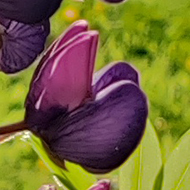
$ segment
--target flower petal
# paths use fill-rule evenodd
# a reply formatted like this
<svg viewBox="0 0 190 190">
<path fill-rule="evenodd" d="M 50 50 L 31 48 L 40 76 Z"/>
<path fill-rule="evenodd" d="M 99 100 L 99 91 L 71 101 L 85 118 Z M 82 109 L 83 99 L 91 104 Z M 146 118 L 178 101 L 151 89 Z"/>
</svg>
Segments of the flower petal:
<svg viewBox="0 0 190 190">
<path fill-rule="evenodd" d="M 57 40 L 56 39 L 56 44 L 52 52 L 51 53 L 53 56 L 53 52 L 54 53 L 66 43 L 78 34 L 84 32 L 88 30 L 88 22 L 85 20 L 81 20 L 74 22 Z"/>
<path fill-rule="evenodd" d="M 97 184 L 93 185 L 90 189 L 87 190 L 110 190 L 111 188 L 110 181 L 108 180 L 102 179 L 104 180 L 99 180 Z"/>
<path fill-rule="evenodd" d="M 47 19 L 52 15 L 54 14 L 54 13 L 59 7 L 62 1 L 63 0 L 0 0 L 0 15 L 12 20 L 15 20 L 19 22 L 31 24 L 38 23 Z"/>
<path fill-rule="evenodd" d="M 99 92 L 101 90 L 105 88 L 109 85 L 117 81 L 124 80 L 129 80 L 139 85 L 139 83 L 138 72 L 129 64 L 125 62 L 115 62 L 117 63 L 112 63 L 108 65 L 96 73 L 95 73 L 93 81 L 93 93 L 95 94 Z"/>
<path fill-rule="evenodd" d="M 105 2 L 114 4 L 118 3 L 122 3 L 126 1 L 127 0 L 104 0 Z"/>
<path fill-rule="evenodd" d="M 49 33 L 49 21 L 45 21 L 42 25 L 38 25 L 34 26 L 28 25 L 14 21 L 7 20 L 6 22 L 6 19 L 1 19 L 1 25 L 4 25 L 4 31 L 2 35 L 2 45 L 0 63 L 0 67 L 3 72 L 8 73 L 14 73 L 19 71 L 29 66 L 43 50 L 46 39 Z"/>
<path fill-rule="evenodd" d="M 87 31 L 88 27 L 88 22 L 84 20 L 80 20 L 75 22 L 61 35 L 57 40 L 56 39 L 53 43 L 48 49 L 44 55 L 37 68 L 34 75 L 33 79 L 35 79 L 37 76 L 42 66 L 46 60 L 51 58 L 54 54 L 55 52 L 59 50 L 59 48 L 63 48 L 63 46 L 66 46 L 66 43 L 78 34 L 82 33 L 83 32 Z"/>
<path fill-rule="evenodd" d="M 84 99 L 88 97 L 91 91 L 91 82 L 95 56 L 96 52 L 95 48 L 97 45 L 98 37 L 98 33 L 95 31 L 89 31 L 87 32 L 81 33 L 71 40 L 70 40 L 68 44 L 59 49 L 53 56 L 44 63 L 42 67 L 37 76 L 31 85 L 31 89 L 28 97 L 26 107 L 30 104 L 31 105 L 35 105 L 35 109 L 38 110 L 46 111 L 51 108 L 56 106 L 60 107 L 61 106 L 67 108 L 71 110 L 75 108 L 81 104 Z"/>
<path fill-rule="evenodd" d="M 46 125 L 46 129 L 39 133 L 49 146 L 49 148 L 54 156 L 63 161 L 65 159 L 79 164 L 92 173 L 103 173 L 111 171 L 122 164 L 127 159 L 137 146 L 143 134 L 146 123 L 147 113 L 148 115 L 147 101 L 145 96 L 138 86 L 131 82 L 123 80 L 115 83 L 103 90 L 108 93 L 100 92 L 97 96 L 96 102 L 89 102 L 80 108 L 71 113 L 68 117 L 60 118 L 48 125 Z"/>
<path fill-rule="evenodd" d="M 39 190 L 57 190 L 56 186 L 54 185 L 49 184 L 41 186 Z"/>
</svg>

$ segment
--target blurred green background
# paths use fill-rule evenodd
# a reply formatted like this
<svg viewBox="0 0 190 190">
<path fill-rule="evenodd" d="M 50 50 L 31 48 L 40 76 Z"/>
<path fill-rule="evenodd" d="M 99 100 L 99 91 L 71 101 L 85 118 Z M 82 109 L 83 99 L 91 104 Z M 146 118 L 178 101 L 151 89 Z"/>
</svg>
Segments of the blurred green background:
<svg viewBox="0 0 190 190">
<path fill-rule="evenodd" d="M 73 22 L 79 19 L 84 19 L 88 20 L 92 29 L 97 29 L 100 33 L 100 41 L 98 54 L 96 64 L 96 71 L 112 61 L 123 60 L 129 62 L 139 70 L 141 77 L 141 85 L 148 97 L 149 101 L 149 117 L 157 132 L 161 145 L 163 161 L 165 161 L 169 155 L 176 142 L 190 127 L 190 27 L 190 0 L 130 0 L 122 4 L 116 5 L 111 5 L 98 0 L 91 0 L 77 1 L 65 0 L 59 10 L 51 19 L 51 34 L 48 39 L 47 46 Z M 55 183 L 52 178 L 51 174 L 28 143 L 27 144 L 18 137 L 16 137 L 9 142 L 2 144 L 0 148 L 0 190 L 34 190 L 39 188 L 43 183 Z M 31 78 L 39 59 L 38 59 L 34 65 L 19 74 L 10 76 L 0 73 L 0 126 L 20 121 L 24 118 L 24 103 L 28 90 Z"/>
</svg>

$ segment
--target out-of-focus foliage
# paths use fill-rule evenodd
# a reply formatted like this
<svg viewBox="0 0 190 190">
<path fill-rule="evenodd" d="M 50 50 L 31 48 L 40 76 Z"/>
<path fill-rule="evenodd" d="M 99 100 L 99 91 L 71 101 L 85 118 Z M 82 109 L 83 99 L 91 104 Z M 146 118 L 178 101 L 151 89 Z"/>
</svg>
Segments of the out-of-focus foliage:
<svg viewBox="0 0 190 190">
<path fill-rule="evenodd" d="M 172 189 L 181 190 L 189 190 L 190 186 L 189 182 L 190 176 L 190 130 L 188 130 L 181 138 L 177 144 L 171 155 L 167 161 L 165 165 L 164 171 L 163 186 L 162 190 L 174 190 Z"/>
<path fill-rule="evenodd" d="M 79 189 L 81 190 L 85 190 L 96 182 L 96 180 L 95 175 L 93 175 L 87 172 L 79 166 L 70 163 L 65 161 L 65 166 L 66 170 L 64 170 L 60 168 L 50 160 L 39 138 L 36 137 L 30 133 L 27 134 L 28 137 L 25 137 L 25 138 L 33 147 L 35 151 L 36 151 L 47 167 L 58 179 L 66 187 L 70 190 L 75 190 Z"/>
<path fill-rule="evenodd" d="M 21 140 L 21 135 L 18 135 L 11 139 L 7 142 L 0 145 L 0 189 L 3 190 L 23 190 L 27 189 L 36 190 L 43 184 L 51 183 L 55 183 L 50 172 L 46 167 L 43 162 L 39 159 L 37 153 L 32 149 L 30 145 L 25 142 Z"/>
<path fill-rule="evenodd" d="M 120 172 L 120 176 L 119 180 L 120 186 L 119 190 L 137 190 L 135 189 L 142 190 L 153 190 L 154 184 L 154 182 L 162 166 L 162 162 L 160 146 L 157 135 L 156 134 L 153 127 L 149 122 L 147 126 L 143 139 L 139 146 L 125 164 L 121 167 Z"/>
<path fill-rule="evenodd" d="M 47 44 L 48 45 L 74 21 L 78 19 L 87 19 L 92 29 L 97 29 L 100 33 L 100 45 L 96 68 L 97 70 L 110 62 L 117 60 L 125 60 L 133 64 L 141 72 L 141 84 L 148 97 L 150 110 L 149 115 L 151 121 L 155 128 L 161 143 L 162 160 L 166 165 L 166 171 L 169 166 L 168 159 L 173 148 L 176 141 L 186 130 L 190 128 L 190 37 L 190 0 L 158 0 L 131 0 L 119 5 L 110 5 L 98 0 L 73 1 L 65 0 L 62 4 L 62 6 L 52 19 L 52 31 Z M 29 145 L 16 138 L 16 139 L 4 144 L 0 146 L 0 166 L 1 170 L 0 175 L 0 190 L 33 190 L 37 189 L 44 183 L 52 183 L 52 178 L 50 178 L 50 173 Z M 33 72 L 39 60 L 37 60 L 35 65 L 16 75 L 10 76 L 0 73 L 0 126 L 22 120 L 24 116 L 24 101 L 26 97 Z M 118 171 L 105 176 L 112 179 L 113 185 L 117 190 Z M 163 173 L 162 169 L 160 175 Z"/>
</svg>

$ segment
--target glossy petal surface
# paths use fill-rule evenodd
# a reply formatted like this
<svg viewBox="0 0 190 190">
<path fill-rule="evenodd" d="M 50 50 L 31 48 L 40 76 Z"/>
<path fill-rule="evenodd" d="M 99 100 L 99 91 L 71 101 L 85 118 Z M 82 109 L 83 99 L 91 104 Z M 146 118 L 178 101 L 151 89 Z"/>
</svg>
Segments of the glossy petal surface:
<svg viewBox="0 0 190 190">
<path fill-rule="evenodd" d="M 2 34 L 2 43 L 1 54 L 0 67 L 3 72 L 8 73 L 14 73 L 19 71 L 29 66 L 43 50 L 46 39 L 49 33 L 49 21 L 45 21 L 44 24 L 37 26 L 26 25 L 22 23 L 19 23 L 15 21 L 11 21 L 6 19 L 1 19 L 0 21 L 2 26 L 1 26 L 3 31 Z"/>
<path fill-rule="evenodd" d="M 145 96 L 136 84 L 125 81 L 120 81 L 113 84 L 97 94 L 96 101 L 87 103 L 73 112 L 68 117 L 58 118 L 57 120 L 46 126 L 46 130 L 40 132 L 43 139 L 45 140 L 53 154 L 57 156 L 61 160 L 65 159 L 79 164 L 89 171 L 95 173 L 103 173 L 108 172 L 121 165 L 137 146 L 143 134 L 146 122 L 147 114 L 147 104 Z"/>
<path fill-rule="evenodd" d="M 30 104 L 35 105 L 35 110 L 41 110 L 45 111 L 51 108 L 56 106 L 61 107 L 59 106 L 65 107 L 71 110 L 75 108 L 81 104 L 83 100 L 89 96 L 91 92 L 91 85 L 94 62 L 98 37 L 98 33 L 94 31 L 88 31 L 90 32 L 85 32 L 78 35 L 61 48 L 48 60 L 44 64 L 32 84 L 27 103 L 27 105 Z"/>
<path fill-rule="evenodd" d="M 16 20 L 16 21 L 24 23 L 32 24 L 41 22 L 47 19 L 49 19 L 50 16 L 54 14 L 54 13 L 59 7 L 62 1 L 63 0 L 0 0 L 0 15 L 12 20 Z"/>
<path fill-rule="evenodd" d="M 78 34 L 87 31 L 88 27 L 88 23 L 84 20 L 80 20 L 75 22 L 61 35 L 60 35 L 58 39 L 53 42 L 53 43 L 48 49 L 44 55 L 37 68 L 34 75 L 33 79 L 35 79 L 37 76 L 42 66 L 46 60 L 51 58 L 59 48 L 61 48 L 65 47 L 67 42 L 76 36 Z"/>
<path fill-rule="evenodd" d="M 95 74 L 93 80 L 93 93 L 95 94 L 97 93 L 111 84 L 118 81 L 123 80 L 128 80 L 133 82 L 138 85 L 139 85 L 138 72 L 129 64 L 125 62 L 115 62 L 117 63 L 112 63 L 108 65 L 96 73 Z"/>
</svg>

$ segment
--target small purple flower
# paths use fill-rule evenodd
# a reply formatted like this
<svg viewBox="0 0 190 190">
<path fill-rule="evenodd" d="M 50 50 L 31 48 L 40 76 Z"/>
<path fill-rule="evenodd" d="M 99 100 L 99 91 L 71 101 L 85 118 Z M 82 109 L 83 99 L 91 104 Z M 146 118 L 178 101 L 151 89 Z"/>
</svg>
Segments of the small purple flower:
<svg viewBox="0 0 190 190">
<path fill-rule="evenodd" d="M 63 0 L 0 0 L 0 16 L 2 16 L 9 19 L 24 23 L 32 24 L 41 22 L 45 20 L 48 20 L 50 16 L 52 16 L 59 7 L 62 1 Z"/>
<path fill-rule="evenodd" d="M 41 186 L 39 190 L 57 190 L 57 187 L 56 189 L 55 185 L 48 184 L 46 185 Z"/>
<path fill-rule="evenodd" d="M 104 180 L 106 179 L 98 181 L 98 183 L 94 185 L 89 189 L 87 190 L 111 190 L 111 188 L 110 181 L 108 180 Z"/>
<path fill-rule="evenodd" d="M 64 160 L 68 160 L 75 163 L 79 164 L 87 170 L 93 173 L 105 173 L 110 171 L 121 165 L 127 159 L 137 146 L 143 134 L 145 128 L 148 111 L 146 97 L 139 86 L 138 72 L 130 65 L 124 62 L 118 62 L 114 64 L 110 64 L 98 72 L 92 78 L 98 41 L 98 32 L 94 31 L 88 30 L 88 23 L 82 20 L 74 23 L 49 49 L 43 58 L 34 75 L 26 103 L 26 115 L 25 120 L 30 130 L 40 137 L 43 141 L 45 147 L 48 151 L 51 158 L 58 164 L 63 166 Z"/>
<path fill-rule="evenodd" d="M 6 19 L 1 17 L 0 20 L 0 70 L 1 70 L 6 73 L 14 73 L 24 69 L 25 68 L 29 66 L 44 49 L 44 45 L 47 37 L 49 35 L 50 27 L 49 22 L 48 20 L 38 25 L 30 25 L 17 22 L 12 20 Z"/>
<path fill-rule="evenodd" d="M 117 3 L 121 3 L 127 1 L 125 0 L 102 0 L 108 3 L 114 3 L 112 4 Z"/>
</svg>

